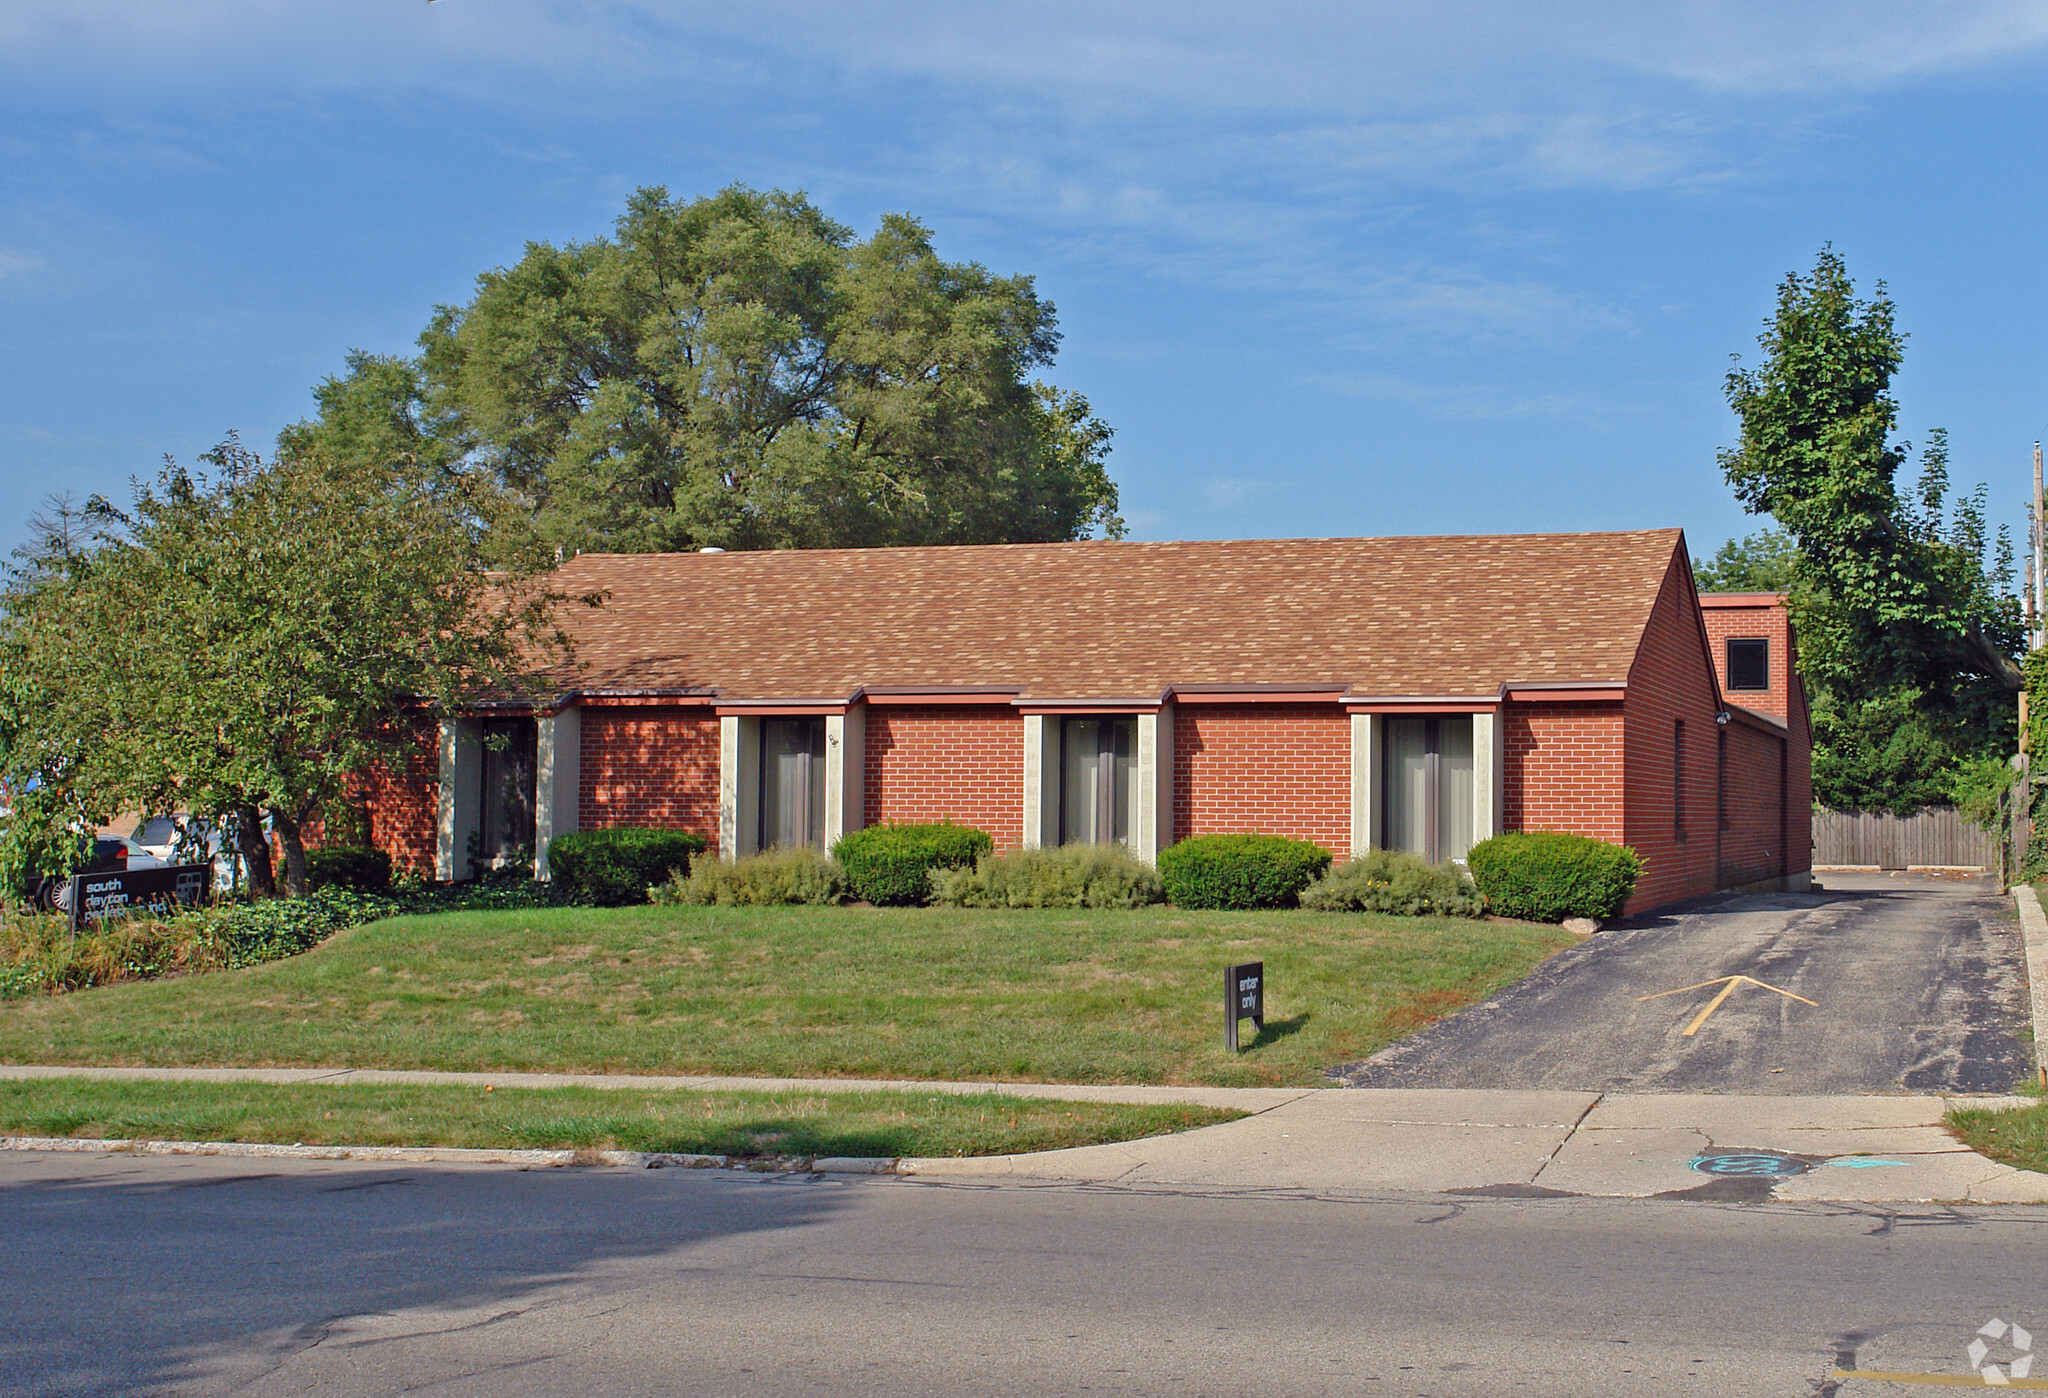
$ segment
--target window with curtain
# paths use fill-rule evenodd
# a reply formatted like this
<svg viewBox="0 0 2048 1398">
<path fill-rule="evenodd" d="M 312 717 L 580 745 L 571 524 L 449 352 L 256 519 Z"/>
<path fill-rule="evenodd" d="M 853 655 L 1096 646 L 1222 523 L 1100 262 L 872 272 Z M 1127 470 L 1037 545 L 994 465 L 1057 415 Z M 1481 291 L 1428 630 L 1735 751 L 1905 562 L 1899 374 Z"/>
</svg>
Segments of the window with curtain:
<svg viewBox="0 0 2048 1398">
<path fill-rule="evenodd" d="M 1383 719 L 1382 774 L 1384 848 L 1413 852 L 1431 863 L 1463 858 L 1475 840 L 1474 727 L 1471 715 L 1437 715 Z"/>
<path fill-rule="evenodd" d="M 1135 744 L 1135 718 L 1079 718 L 1062 719 L 1061 752 L 1061 843 L 1106 843 L 1128 841 L 1130 834 L 1131 763 Z"/>
<path fill-rule="evenodd" d="M 823 848 L 825 804 L 824 775 L 825 725 L 822 717 L 781 717 L 761 719 L 760 810 L 760 846 L 765 849 L 773 846 Z"/>
<path fill-rule="evenodd" d="M 485 719 L 482 723 L 481 803 L 479 855 L 486 864 L 495 865 L 530 854 L 536 838 L 537 723 L 531 718 Z"/>
</svg>

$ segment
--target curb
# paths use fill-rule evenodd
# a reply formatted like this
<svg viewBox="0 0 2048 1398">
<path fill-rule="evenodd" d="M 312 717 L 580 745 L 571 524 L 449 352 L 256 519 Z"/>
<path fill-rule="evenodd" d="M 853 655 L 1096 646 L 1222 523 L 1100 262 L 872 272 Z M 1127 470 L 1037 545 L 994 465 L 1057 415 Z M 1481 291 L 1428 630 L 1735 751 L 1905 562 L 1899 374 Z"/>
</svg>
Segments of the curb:
<svg viewBox="0 0 2048 1398">
<path fill-rule="evenodd" d="M 2040 1079 L 2044 1087 L 2048 1087 L 2048 917 L 2044 912 L 2035 889 L 2029 884 L 2016 884 L 2012 890 L 2022 929 L 2029 986 L 2035 1054 Z"/>
<path fill-rule="evenodd" d="M 855 1093 L 873 1091 L 959 1096 L 999 1095 L 1031 1099 L 1109 1102 L 1137 1105 L 1190 1104 L 1238 1110 L 1255 1115 L 1326 1087 L 1242 1088 L 1199 1086 L 1058 1084 L 939 1080 L 762 1078 L 712 1075 L 657 1075 L 369 1069 L 338 1067 L 296 1068 L 184 1068 L 0 1064 L 0 1080 L 18 1081 L 72 1078 L 117 1081 L 249 1082 L 282 1085 L 437 1085 L 531 1089 L 570 1087 L 663 1091 Z"/>
<path fill-rule="evenodd" d="M 156 1155 L 416 1163 L 514 1165 L 543 1168 L 604 1166 L 638 1168 L 723 1169 L 751 1173 L 809 1173 L 898 1174 L 898 1161 L 892 1158 L 829 1157 L 812 1160 L 788 1157 L 732 1158 L 724 1155 L 554 1149 L 538 1150 L 373 1146 L 317 1146 L 256 1143 L 0 1136 L 0 1150 L 58 1153 Z"/>
</svg>

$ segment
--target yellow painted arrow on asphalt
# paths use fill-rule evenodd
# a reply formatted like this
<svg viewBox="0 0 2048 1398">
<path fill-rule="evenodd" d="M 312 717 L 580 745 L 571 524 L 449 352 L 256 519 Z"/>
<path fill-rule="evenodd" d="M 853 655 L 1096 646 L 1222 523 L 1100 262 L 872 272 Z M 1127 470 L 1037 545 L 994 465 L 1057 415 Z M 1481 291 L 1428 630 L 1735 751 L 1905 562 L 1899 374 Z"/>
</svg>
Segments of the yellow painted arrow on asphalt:
<svg viewBox="0 0 2048 1398">
<path fill-rule="evenodd" d="M 1706 1021 L 1730 996 L 1739 984 L 1745 983 L 1759 987 L 1811 1006 L 1817 1007 L 1817 1002 L 1745 975 L 1738 974 L 1637 998 L 1639 1003 L 1668 996 L 1681 994 L 1715 985 L 1723 985 L 1722 989 L 1682 1032 L 1683 1036 L 1692 1037 Z"/>
</svg>

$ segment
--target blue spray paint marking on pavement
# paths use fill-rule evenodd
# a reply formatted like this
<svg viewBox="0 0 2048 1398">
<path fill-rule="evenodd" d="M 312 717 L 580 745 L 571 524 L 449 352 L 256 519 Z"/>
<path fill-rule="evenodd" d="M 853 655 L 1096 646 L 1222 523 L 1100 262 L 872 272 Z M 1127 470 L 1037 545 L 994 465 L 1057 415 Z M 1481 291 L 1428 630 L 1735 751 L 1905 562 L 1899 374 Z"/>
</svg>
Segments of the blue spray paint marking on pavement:
<svg viewBox="0 0 2048 1398">
<path fill-rule="evenodd" d="M 1840 1157 L 1827 1160 L 1823 1164 L 1851 1168 L 1870 1168 L 1892 1166 L 1906 1166 L 1908 1162 L 1868 1157 Z"/>
<path fill-rule="evenodd" d="M 1750 1150 L 1717 1152 L 1698 1156 L 1689 1162 L 1690 1168 L 1697 1172 L 1724 1177 L 1786 1177 L 1805 1173 L 1812 1168 L 1812 1161 L 1772 1151 Z"/>
</svg>

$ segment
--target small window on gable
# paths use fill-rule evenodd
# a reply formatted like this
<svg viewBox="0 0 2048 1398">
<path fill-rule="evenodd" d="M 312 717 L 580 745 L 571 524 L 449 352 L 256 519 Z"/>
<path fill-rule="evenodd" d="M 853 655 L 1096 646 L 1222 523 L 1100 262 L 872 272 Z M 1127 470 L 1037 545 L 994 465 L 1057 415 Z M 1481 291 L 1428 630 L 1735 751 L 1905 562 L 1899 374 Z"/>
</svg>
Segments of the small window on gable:
<svg viewBox="0 0 2048 1398">
<path fill-rule="evenodd" d="M 1769 641 L 1763 638 L 1734 639 L 1726 641 L 1726 660 L 1727 688 L 1732 691 L 1763 691 L 1769 689 Z"/>
</svg>

